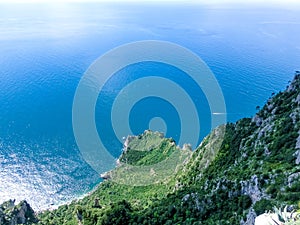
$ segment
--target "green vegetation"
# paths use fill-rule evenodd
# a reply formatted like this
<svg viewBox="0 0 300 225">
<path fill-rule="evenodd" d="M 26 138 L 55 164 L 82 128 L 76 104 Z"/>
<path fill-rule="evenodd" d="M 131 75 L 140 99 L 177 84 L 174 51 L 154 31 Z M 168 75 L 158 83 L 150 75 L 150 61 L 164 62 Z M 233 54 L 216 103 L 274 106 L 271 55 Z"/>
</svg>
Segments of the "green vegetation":
<svg viewBox="0 0 300 225">
<path fill-rule="evenodd" d="M 300 125 L 300 104 L 299 100 L 300 88 L 300 75 L 298 74 L 287 90 L 271 97 L 253 119 L 245 118 L 234 124 L 231 123 L 220 127 L 213 131 L 192 154 L 177 147 L 172 139 L 163 138 L 161 134 L 148 131 L 138 137 L 131 137 L 119 160 L 121 165 L 110 173 L 111 179 L 106 180 L 90 195 L 82 199 L 60 207 L 56 210 L 45 212 L 39 215 L 40 220 L 39 224 L 76 224 L 81 223 L 85 225 L 98 224 L 229 224 L 238 224 L 242 221 L 246 222 L 249 211 L 253 209 L 257 215 L 272 209 L 272 205 L 280 205 L 285 204 L 296 208 L 300 198 L 300 165 L 296 163 L 296 141 L 299 135 Z M 128 180 L 144 178 L 130 172 L 132 168 L 142 169 L 147 168 L 142 175 L 151 182 L 146 185 L 134 185 L 136 181 L 128 184 Z M 161 163 L 166 165 L 166 179 L 158 179 L 165 176 L 163 169 L 158 176 L 159 169 L 155 169 L 152 175 L 150 169 Z M 169 163 L 174 163 L 177 158 L 177 170 L 166 163 L 169 158 L 173 158 Z M 124 182 L 120 182 L 122 176 Z M 173 169 L 168 171 L 169 166 Z M 126 173 L 131 175 L 126 177 Z M 223 137 L 221 141 L 219 137 Z"/>
<path fill-rule="evenodd" d="M 33 224 L 37 222 L 37 219 L 33 210 L 30 206 L 26 201 L 22 201 L 17 205 L 15 205 L 15 200 L 10 200 L 5 202 L 0 205 L 0 224 L 3 225 L 24 224 L 28 225 Z"/>
<path fill-rule="evenodd" d="M 134 136 L 128 137 L 126 141 L 130 139 L 129 144 L 123 152 L 119 159 L 120 162 L 125 163 L 136 166 L 146 166 L 155 164 L 160 162 L 170 157 L 172 153 L 176 152 L 176 147 L 174 139 L 163 139 L 163 134 L 157 132 L 145 131 L 144 135 Z"/>
<path fill-rule="evenodd" d="M 282 225 L 300 225 L 300 212 L 294 212 L 296 211 L 288 212 L 288 209 L 287 211 L 288 206 L 285 206 L 284 209 L 279 208 L 275 207 L 274 208 L 274 213 L 270 212 L 269 211 L 268 215 L 272 220 L 272 216 L 275 215 L 276 219 L 277 217 L 279 221 L 282 222 Z"/>
<path fill-rule="evenodd" d="M 198 148 L 192 153 L 188 150 L 183 150 L 175 145 L 174 140 L 165 138 L 160 133 L 148 131 L 138 137 L 129 137 L 125 144 L 124 151 L 119 159 L 120 165 L 112 171 L 107 172 L 107 179 L 98 186 L 94 192 L 80 200 L 75 200 L 71 204 L 60 206 L 57 210 L 41 212 L 38 216 L 40 225 L 63 225 L 82 224 L 86 225 L 127 224 L 215 224 L 228 224 L 233 225 L 246 224 L 249 219 L 272 209 L 273 205 L 287 205 L 291 208 L 298 210 L 300 199 L 300 164 L 297 160 L 297 150 L 296 145 L 300 129 L 300 74 L 296 74 L 295 78 L 286 90 L 270 98 L 265 105 L 259 110 L 254 118 L 244 118 L 235 123 L 230 123 L 219 127 L 206 137 Z"/>
</svg>

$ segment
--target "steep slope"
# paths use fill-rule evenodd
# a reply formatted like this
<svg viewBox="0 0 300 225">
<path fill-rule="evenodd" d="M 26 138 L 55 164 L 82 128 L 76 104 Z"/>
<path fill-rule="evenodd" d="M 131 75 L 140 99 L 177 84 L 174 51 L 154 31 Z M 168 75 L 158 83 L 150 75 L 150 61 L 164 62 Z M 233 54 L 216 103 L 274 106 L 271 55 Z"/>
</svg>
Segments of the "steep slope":
<svg viewBox="0 0 300 225">
<path fill-rule="evenodd" d="M 47 211 L 39 215 L 40 220 L 39 224 L 163 224 L 254 224 L 255 217 L 274 206 L 289 205 L 289 208 L 297 209 L 300 199 L 300 74 L 297 72 L 294 79 L 286 90 L 271 97 L 260 111 L 252 118 L 246 118 L 239 120 L 236 124 L 231 123 L 218 128 L 205 138 L 199 147 L 191 154 L 186 145 L 185 150 L 177 148 L 172 139 L 165 139 L 158 133 L 148 131 L 141 136 L 129 138 L 125 150 L 119 160 L 121 166 L 103 176 L 108 179 L 101 183 L 95 191 L 81 200 L 75 201 L 68 205 L 64 205 L 53 211 Z M 176 166 L 172 174 L 167 174 L 166 179 L 158 180 L 157 171 L 150 166 L 166 161 L 171 156 L 175 156 Z M 147 169 L 144 173 L 149 183 L 145 184 L 136 183 L 137 178 L 133 183 L 127 183 L 133 176 L 125 176 L 132 171 L 126 162 L 132 166 Z"/>
<path fill-rule="evenodd" d="M 235 124 L 227 124 L 222 145 L 216 157 L 206 169 L 202 162 L 205 157 L 204 153 L 211 148 L 211 137 L 207 137 L 193 155 L 185 170 L 177 175 L 177 190 L 170 199 L 165 199 L 164 203 L 159 203 L 145 213 L 146 217 L 154 213 L 161 214 L 173 207 L 173 215 L 167 214 L 165 219 L 159 218 L 158 224 L 171 224 L 182 223 L 187 224 L 200 223 L 194 221 L 201 221 L 201 224 L 254 224 L 255 217 L 276 205 L 286 204 L 296 209 L 300 199 L 300 172 L 299 157 L 300 125 L 300 75 L 297 73 L 294 79 L 286 90 L 269 99 L 266 104 L 257 114 L 254 118 L 242 119 Z"/>
<path fill-rule="evenodd" d="M 53 211 L 47 211 L 39 215 L 40 220 L 39 224 L 100 224 L 130 224 L 133 218 L 135 213 L 144 211 L 155 202 L 159 202 L 167 197 L 168 193 L 171 193 L 175 184 L 175 174 L 181 169 L 184 162 L 188 160 L 192 152 L 186 145 L 184 150 L 176 146 L 174 140 L 170 138 L 166 138 L 159 132 L 146 131 L 138 136 L 129 136 L 126 140 L 124 146 L 124 150 L 118 161 L 118 168 L 101 175 L 105 179 L 94 192 L 81 200 L 75 201 L 68 205 L 64 205 Z"/>
<path fill-rule="evenodd" d="M 6 225 L 27 224 L 31 224 L 37 222 L 37 219 L 33 210 L 27 202 L 25 201 L 20 202 L 18 205 L 15 205 L 15 201 L 14 200 L 10 200 L 6 202 L 5 202 L 0 205 L 0 224 L 2 225 Z"/>
<path fill-rule="evenodd" d="M 177 197 L 184 199 L 184 194 L 192 194 L 187 192 L 187 187 L 197 194 L 197 198 L 199 202 L 198 206 L 201 220 L 208 224 L 227 224 L 225 223 L 235 224 L 244 221 L 248 224 L 253 224 L 255 216 L 262 213 L 266 210 L 270 210 L 275 205 L 287 204 L 296 206 L 300 199 L 300 168 L 299 164 L 300 120 L 300 75 L 296 74 L 295 78 L 286 90 L 269 99 L 266 104 L 257 114 L 253 119 L 243 119 L 234 124 L 228 124 L 222 146 L 216 158 L 207 169 L 203 169 L 199 164 L 197 157 L 201 159 L 202 148 L 205 148 L 205 141 L 197 150 L 193 155 L 193 158 L 187 166 L 187 171 L 178 176 L 180 190 L 183 194 Z M 187 198 L 196 206 L 195 198 Z"/>
<path fill-rule="evenodd" d="M 101 175 L 104 178 L 109 178 L 114 182 L 121 184 L 136 186 L 142 186 L 163 183 L 167 183 L 169 179 L 172 179 L 182 164 L 190 158 L 192 151 L 185 145 L 183 149 L 180 149 L 172 138 L 164 138 L 164 134 L 147 130 L 141 135 L 137 136 L 128 136 L 124 144 L 124 149 L 118 161 L 118 167 L 113 170 Z"/>
</svg>

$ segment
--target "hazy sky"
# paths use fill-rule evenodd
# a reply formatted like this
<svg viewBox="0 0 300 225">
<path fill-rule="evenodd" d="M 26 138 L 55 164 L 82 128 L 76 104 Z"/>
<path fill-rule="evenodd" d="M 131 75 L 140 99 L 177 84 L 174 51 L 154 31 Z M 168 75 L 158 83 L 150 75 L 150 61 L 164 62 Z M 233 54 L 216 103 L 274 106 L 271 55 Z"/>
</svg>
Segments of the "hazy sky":
<svg viewBox="0 0 300 225">
<path fill-rule="evenodd" d="M 75 2 L 141 2 L 155 2 L 159 3 L 166 2 L 186 3 L 188 2 L 193 3 L 218 4 L 239 3 L 260 3 L 267 4 L 265 3 L 276 4 L 299 4 L 299 0 L 247 0 L 143 0 L 145 1 L 137 0 L 0 0 L 0 3 L 39 3 L 54 3 Z"/>
</svg>

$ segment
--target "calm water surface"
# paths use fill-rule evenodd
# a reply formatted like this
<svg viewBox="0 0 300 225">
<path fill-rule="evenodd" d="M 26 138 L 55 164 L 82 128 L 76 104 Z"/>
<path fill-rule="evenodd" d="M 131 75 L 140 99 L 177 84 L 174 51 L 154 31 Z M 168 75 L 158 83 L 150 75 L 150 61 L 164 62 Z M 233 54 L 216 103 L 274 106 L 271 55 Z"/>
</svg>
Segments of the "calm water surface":
<svg viewBox="0 0 300 225">
<path fill-rule="evenodd" d="M 171 41 L 190 49 L 199 55 L 209 66 L 215 75 L 223 91 L 226 102 L 229 121 L 235 121 L 240 118 L 253 115 L 257 105 L 263 105 L 272 92 L 283 90 L 293 76 L 295 70 L 300 70 L 300 31 L 299 10 L 295 8 L 256 6 L 231 6 L 145 5 L 64 4 L 59 5 L 43 4 L 38 5 L 0 4 L 0 196 L 0 202 L 10 198 L 27 199 L 37 209 L 41 209 L 64 202 L 89 191 L 100 181 L 98 174 L 82 159 L 74 138 L 72 128 L 72 103 L 75 91 L 81 76 L 93 61 L 110 49 L 129 42 L 150 39 Z M 143 76 L 145 68 L 162 74 L 171 74 L 175 77 L 181 73 L 154 62 L 125 69 L 116 74 L 105 87 L 104 96 L 97 103 L 97 109 L 106 109 L 96 111 L 96 123 L 101 124 L 109 114 L 109 106 L 115 93 L 129 80 Z M 167 135 L 178 138 L 178 116 L 167 102 L 149 98 L 132 109 L 134 123 L 132 129 L 136 134 L 146 129 L 149 119 L 140 115 L 146 109 L 154 115 L 156 110 L 151 111 L 152 107 L 169 108 L 170 115 L 161 112 L 169 128 Z M 202 105 L 201 137 L 205 136 L 211 128 L 207 122 L 210 118 L 205 97 L 190 85 L 189 94 L 194 98 L 198 98 Z M 116 141 L 109 126 L 99 127 L 103 139 L 115 157 L 121 152 L 121 143 Z M 178 79 L 184 85 L 185 81 Z"/>
</svg>

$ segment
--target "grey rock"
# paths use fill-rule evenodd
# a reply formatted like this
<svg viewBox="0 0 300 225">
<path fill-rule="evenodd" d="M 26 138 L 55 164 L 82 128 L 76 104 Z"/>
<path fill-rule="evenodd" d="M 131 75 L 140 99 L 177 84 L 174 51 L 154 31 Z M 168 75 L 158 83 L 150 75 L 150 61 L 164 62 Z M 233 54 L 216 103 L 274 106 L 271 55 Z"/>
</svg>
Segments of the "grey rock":
<svg viewBox="0 0 300 225">
<path fill-rule="evenodd" d="M 182 199 L 182 201 L 186 202 L 187 201 L 192 201 L 194 203 L 195 207 L 199 212 L 201 209 L 199 198 L 197 193 L 192 193 L 190 194 L 185 195 Z"/>
<path fill-rule="evenodd" d="M 294 182 L 294 181 L 298 181 L 300 176 L 300 172 L 296 172 L 298 173 L 294 173 L 288 176 L 288 186 L 291 187 Z"/>
<path fill-rule="evenodd" d="M 252 119 L 252 123 L 253 121 L 256 125 L 257 126 L 261 126 L 261 125 L 263 121 L 263 119 L 257 115 L 255 115 Z"/>
<path fill-rule="evenodd" d="M 109 171 L 101 174 L 100 173 L 100 177 L 105 180 L 110 179 L 111 179 L 111 172 Z"/>
<path fill-rule="evenodd" d="M 296 109 L 295 111 L 290 114 L 290 118 L 292 119 L 294 125 L 295 123 L 296 125 L 296 121 L 298 114 L 299 116 L 299 109 Z"/>
<path fill-rule="evenodd" d="M 253 204 L 255 204 L 255 203 L 263 198 L 268 198 L 268 197 L 264 192 L 259 189 L 258 180 L 258 179 L 257 175 L 253 175 L 250 180 L 240 182 L 241 186 L 241 193 L 245 195 L 249 195 L 249 196 L 251 199 Z"/>
<path fill-rule="evenodd" d="M 270 155 L 271 153 L 266 145 L 264 148 L 264 154 L 266 155 Z"/>
<path fill-rule="evenodd" d="M 0 224 L 3 225 L 27 224 L 33 222 L 37 222 L 37 219 L 33 210 L 29 204 L 25 201 L 21 201 L 18 205 L 13 204 L 16 202 L 14 200 L 10 200 L 0 205 Z"/>
<path fill-rule="evenodd" d="M 300 150 L 297 150 L 294 154 L 295 158 L 296 156 L 296 162 L 295 160 L 296 165 L 299 165 L 300 163 Z"/>
<path fill-rule="evenodd" d="M 273 110 L 274 106 L 273 102 L 272 104 L 268 104 L 267 107 L 268 111 L 271 112 Z"/>
<path fill-rule="evenodd" d="M 295 100 L 295 101 L 299 106 L 300 104 L 300 95 L 299 93 Z"/>
<path fill-rule="evenodd" d="M 296 162 L 295 160 L 296 165 L 299 165 L 300 163 L 300 130 L 298 133 L 299 135 L 296 142 L 296 147 L 295 147 L 297 151 L 294 153 L 295 158 L 296 156 Z"/>
<path fill-rule="evenodd" d="M 136 137 L 134 136 L 128 135 L 124 143 L 124 144 L 123 148 L 125 152 L 128 150 L 129 143 Z"/>
<path fill-rule="evenodd" d="M 254 208 L 250 208 L 249 212 L 248 212 L 246 221 L 241 220 L 240 223 L 240 225 L 255 225 L 255 220 L 257 216 L 257 215 L 253 209 Z"/>
<path fill-rule="evenodd" d="M 297 89 L 297 85 L 299 77 L 296 76 L 289 86 L 288 85 L 287 92 L 294 91 Z"/>
<path fill-rule="evenodd" d="M 184 144 L 182 149 L 185 150 L 187 150 L 192 151 L 192 147 L 191 144 Z"/>
<path fill-rule="evenodd" d="M 297 139 L 296 146 L 295 148 L 300 150 L 300 130 L 298 133 L 299 135 Z"/>
</svg>

